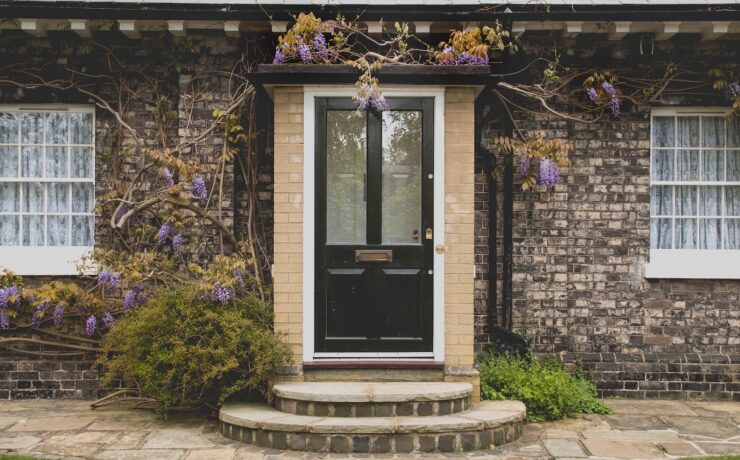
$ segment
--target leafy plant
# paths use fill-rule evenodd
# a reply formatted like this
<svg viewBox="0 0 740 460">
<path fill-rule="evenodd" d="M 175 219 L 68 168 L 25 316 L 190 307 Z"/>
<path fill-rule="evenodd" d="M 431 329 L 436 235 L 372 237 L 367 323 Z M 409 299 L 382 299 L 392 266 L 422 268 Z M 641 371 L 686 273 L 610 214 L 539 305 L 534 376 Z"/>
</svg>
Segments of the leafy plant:
<svg viewBox="0 0 740 460">
<path fill-rule="evenodd" d="M 157 290 L 144 306 L 119 319 L 105 336 L 103 342 L 105 353 L 100 360 L 107 370 L 103 381 L 109 385 L 120 379 L 127 385 L 140 391 L 142 396 L 157 399 L 157 412 L 164 416 L 175 407 L 217 406 L 236 392 L 265 392 L 268 378 L 289 361 L 290 350 L 272 330 L 272 306 L 245 289 L 238 289 L 227 303 L 219 296 L 204 290 L 196 282 L 189 282 L 175 288 L 168 287 Z"/>
<path fill-rule="evenodd" d="M 542 361 L 531 356 L 521 357 L 515 354 L 489 353 L 481 360 L 479 370 L 480 374 L 482 395 L 483 399 L 498 400 L 512 399 L 523 401 L 527 408 L 527 417 L 530 422 L 563 419 L 577 413 L 589 413 L 606 414 L 611 413 L 611 409 L 596 399 L 596 390 L 593 384 L 584 378 L 581 372 L 571 375 L 563 364 L 554 358 Z"/>
</svg>

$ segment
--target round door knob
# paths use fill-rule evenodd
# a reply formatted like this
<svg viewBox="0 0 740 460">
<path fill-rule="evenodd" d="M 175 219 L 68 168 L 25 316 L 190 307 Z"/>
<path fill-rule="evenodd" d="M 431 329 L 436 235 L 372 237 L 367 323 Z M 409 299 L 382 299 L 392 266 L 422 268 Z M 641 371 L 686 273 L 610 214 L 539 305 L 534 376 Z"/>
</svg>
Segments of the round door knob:
<svg viewBox="0 0 740 460">
<path fill-rule="evenodd" d="M 435 252 L 439 254 L 443 254 L 445 251 L 445 246 L 442 244 L 437 244 L 435 248 Z"/>
</svg>

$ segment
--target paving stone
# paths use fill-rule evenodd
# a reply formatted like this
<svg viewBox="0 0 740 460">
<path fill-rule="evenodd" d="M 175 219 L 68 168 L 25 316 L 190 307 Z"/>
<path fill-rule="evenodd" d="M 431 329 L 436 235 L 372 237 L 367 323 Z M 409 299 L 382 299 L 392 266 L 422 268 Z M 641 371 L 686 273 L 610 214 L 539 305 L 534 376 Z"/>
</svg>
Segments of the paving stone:
<svg viewBox="0 0 740 460">
<path fill-rule="evenodd" d="M 347 433 L 352 434 L 393 433 L 393 419 L 382 417 L 335 417 L 331 418 L 318 419 L 317 421 L 310 423 L 307 428 L 310 433 Z"/>
<path fill-rule="evenodd" d="M 230 460 L 236 455 L 236 448 L 218 448 L 216 449 L 199 449 L 190 451 L 184 460 Z"/>
<path fill-rule="evenodd" d="M 54 435 L 48 438 L 44 441 L 45 443 L 61 445 L 92 444 L 109 444 L 118 438 L 119 433 L 114 433 L 98 431 L 85 431 L 80 433 L 70 434 L 64 434 Z"/>
<path fill-rule="evenodd" d="M 10 426 L 16 423 L 21 420 L 21 417 L 4 416 L 0 416 L 0 430 Z"/>
<path fill-rule="evenodd" d="M 44 442 L 38 444 L 33 447 L 33 452 L 52 454 L 66 456 L 64 457 L 70 456 L 88 458 L 93 456 L 102 447 L 98 444 L 83 444 L 79 443 L 75 444 L 56 444 Z"/>
<path fill-rule="evenodd" d="M 165 449 L 172 448 L 191 449 L 215 447 L 214 443 L 205 438 L 200 432 L 192 430 L 182 429 L 173 429 L 167 428 L 154 431 L 144 444 L 143 449 Z"/>
<path fill-rule="evenodd" d="M 610 424 L 614 427 L 619 429 L 640 430 L 664 430 L 668 428 L 666 424 L 656 416 L 629 414 L 620 414 L 609 415 L 608 419 Z"/>
<path fill-rule="evenodd" d="M 600 439 L 585 439 L 583 443 L 592 456 L 602 457 L 621 458 L 627 459 L 664 458 L 663 451 L 652 442 L 642 441 L 616 441 Z"/>
<path fill-rule="evenodd" d="M 677 433 L 671 430 L 614 430 L 592 429 L 588 429 L 581 432 L 584 438 L 591 439 L 598 439 L 620 441 L 638 441 L 642 440 L 646 441 L 677 440 L 678 436 Z"/>
<path fill-rule="evenodd" d="M 150 433 L 146 431 L 135 431 L 131 432 L 125 432 L 114 442 L 104 447 L 106 449 L 130 449 L 135 448 L 141 446 L 144 442 L 146 438 Z"/>
<path fill-rule="evenodd" d="M 105 450 L 95 454 L 94 458 L 98 460 L 174 460 L 178 460 L 184 455 L 185 451 L 180 449 L 138 449 L 134 450 Z"/>
<path fill-rule="evenodd" d="M 740 455 L 740 442 L 731 442 L 733 443 L 725 442 L 696 442 L 696 445 L 703 450 L 708 454 L 719 455 Z"/>
<path fill-rule="evenodd" d="M 450 415 L 446 416 L 414 417 L 398 417 L 397 432 L 402 433 L 434 433 L 464 431 L 470 431 L 482 429 L 484 423 L 476 419 L 463 417 L 456 415 Z"/>
<path fill-rule="evenodd" d="M 544 435 L 546 438 L 561 439 L 577 439 L 580 437 L 577 430 L 563 429 L 552 428 L 544 430 Z"/>
<path fill-rule="evenodd" d="M 552 456 L 557 457 L 587 457 L 588 455 L 584 451 L 581 445 L 578 441 L 570 439 L 547 439 L 542 442 Z"/>
<path fill-rule="evenodd" d="M 27 449 L 37 444 L 43 440 L 41 437 L 26 435 L 19 435 L 21 436 L 9 437 L 0 437 L 0 449 L 15 450 Z"/>
<path fill-rule="evenodd" d="M 94 431 L 125 431 L 125 432 L 142 430 L 149 426 L 151 422 L 145 421 L 122 420 L 117 418 L 112 419 L 102 418 L 104 419 L 99 419 L 92 423 L 87 429 Z"/>
<path fill-rule="evenodd" d="M 695 411 L 683 402 L 677 401 L 616 400 L 610 400 L 605 402 L 614 409 L 616 413 L 623 414 L 648 415 L 655 415 L 659 416 L 664 415 L 697 415 Z"/>
<path fill-rule="evenodd" d="M 66 416 L 54 416 L 39 418 L 34 417 L 22 419 L 7 430 L 9 432 L 20 432 L 37 431 L 41 432 L 50 431 L 67 431 L 80 430 L 93 422 L 97 417 L 82 417 L 76 416 L 72 417 Z"/>
<path fill-rule="evenodd" d="M 693 417 L 677 416 L 665 416 L 661 419 L 671 427 L 684 433 L 721 439 L 727 439 L 731 437 L 740 435 L 740 431 L 736 424 L 722 419 L 714 419 Z"/>
<path fill-rule="evenodd" d="M 671 455 L 678 456 L 682 456 L 699 455 L 702 453 L 697 450 L 694 446 L 687 442 L 683 441 L 665 441 L 658 444 L 665 450 L 665 452 Z"/>
</svg>

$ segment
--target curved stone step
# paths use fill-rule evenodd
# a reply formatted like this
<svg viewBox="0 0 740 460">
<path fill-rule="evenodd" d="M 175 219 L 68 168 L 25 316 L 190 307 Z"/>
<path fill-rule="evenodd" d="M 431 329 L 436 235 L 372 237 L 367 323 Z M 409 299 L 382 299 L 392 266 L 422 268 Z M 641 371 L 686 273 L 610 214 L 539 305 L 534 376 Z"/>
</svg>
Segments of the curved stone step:
<svg viewBox="0 0 740 460">
<path fill-rule="evenodd" d="M 469 409 L 471 404 L 472 384 L 463 382 L 415 382 L 411 384 L 404 382 L 285 382 L 276 384 L 272 387 L 273 405 L 282 412 L 300 415 L 346 417 L 428 416 L 453 414 Z"/>
<path fill-rule="evenodd" d="M 289 414 L 263 404 L 230 402 L 223 405 L 220 412 L 220 429 L 223 435 L 229 438 L 270 448 L 317 452 L 359 453 L 455 452 L 485 449 L 513 441 L 521 435 L 526 413 L 525 405 L 516 401 L 484 401 L 472 409 L 457 414 L 423 417 L 323 417 Z"/>
</svg>

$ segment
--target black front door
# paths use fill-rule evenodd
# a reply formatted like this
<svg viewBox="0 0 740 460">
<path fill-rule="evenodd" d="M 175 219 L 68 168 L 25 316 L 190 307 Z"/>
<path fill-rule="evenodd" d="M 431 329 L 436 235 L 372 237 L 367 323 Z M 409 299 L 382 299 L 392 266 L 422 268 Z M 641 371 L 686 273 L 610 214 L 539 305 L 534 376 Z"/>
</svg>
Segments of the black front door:
<svg viewBox="0 0 740 460">
<path fill-rule="evenodd" d="M 316 249 L 315 352 L 431 352 L 433 329 L 433 276 L 432 267 L 433 245 L 433 98 L 389 98 L 390 110 L 383 112 L 356 112 L 354 102 L 348 98 L 316 98 Z"/>
</svg>

